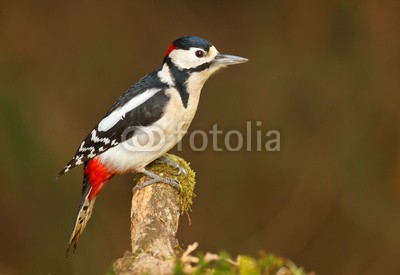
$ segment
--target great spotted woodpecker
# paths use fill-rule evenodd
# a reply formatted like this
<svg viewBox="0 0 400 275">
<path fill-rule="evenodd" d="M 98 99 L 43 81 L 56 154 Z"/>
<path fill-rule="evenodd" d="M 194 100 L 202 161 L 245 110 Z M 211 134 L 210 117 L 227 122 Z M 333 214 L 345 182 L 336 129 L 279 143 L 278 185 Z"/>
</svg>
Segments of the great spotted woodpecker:
<svg viewBox="0 0 400 275">
<path fill-rule="evenodd" d="M 201 90 L 206 80 L 218 70 L 228 65 L 243 63 L 249 59 L 219 53 L 213 45 L 200 37 L 192 36 L 185 36 L 176 40 L 168 47 L 161 67 L 143 78 L 129 89 L 118 99 L 100 122 L 84 139 L 72 160 L 59 172 L 57 178 L 78 165 L 84 164 L 82 197 L 72 233 L 68 244 L 67 253 L 73 245 L 75 250 L 79 239 L 91 215 L 96 197 L 105 185 L 115 174 L 134 173 L 143 173 L 151 179 L 141 187 L 157 182 L 167 183 L 179 189 L 179 184 L 174 180 L 157 175 L 144 168 L 150 163 L 158 159 L 178 168 L 178 166 L 162 156 L 178 143 L 187 130 L 195 114 L 198 104 Z"/>
</svg>

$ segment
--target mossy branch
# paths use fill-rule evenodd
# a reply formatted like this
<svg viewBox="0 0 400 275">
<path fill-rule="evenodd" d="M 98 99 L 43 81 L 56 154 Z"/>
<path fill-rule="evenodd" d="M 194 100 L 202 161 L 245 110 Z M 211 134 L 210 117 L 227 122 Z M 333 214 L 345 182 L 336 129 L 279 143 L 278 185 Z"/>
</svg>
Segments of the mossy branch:
<svg viewBox="0 0 400 275">
<path fill-rule="evenodd" d="M 179 251 L 178 241 L 176 239 L 180 214 L 190 211 L 194 195 L 195 173 L 184 160 L 168 153 L 166 156 L 178 163 L 186 170 L 187 174 L 176 175 L 177 170 L 163 163 L 154 163 L 147 167 L 147 169 L 164 177 L 173 178 L 177 179 L 180 183 L 181 191 L 178 196 L 177 190 L 170 186 L 165 184 L 153 184 L 135 192 L 132 197 L 131 220 L 131 242 L 132 252 L 126 252 L 123 257 L 117 260 L 114 265 L 114 272 L 117 274 L 171 274 L 174 268 L 176 255 Z M 139 184 L 149 179 L 145 176 L 139 175 L 134 179 Z"/>
<path fill-rule="evenodd" d="M 124 256 L 115 262 L 109 274 L 172 274 L 176 275 L 195 274 L 246 274 L 287 275 L 310 275 L 315 273 L 307 273 L 289 260 L 269 254 L 261 253 L 257 259 L 244 255 L 239 255 L 235 260 L 226 253 L 215 254 L 209 253 L 192 256 L 191 254 L 197 247 L 197 243 L 189 246 L 185 252 L 179 248 L 176 237 L 180 214 L 190 211 L 194 195 L 195 173 L 184 160 L 176 156 L 168 154 L 166 156 L 178 163 L 187 171 L 187 175 L 176 176 L 176 170 L 165 164 L 154 163 L 147 167 L 151 171 L 164 177 L 175 178 L 180 182 L 181 188 L 180 194 L 171 186 L 164 184 L 156 184 L 148 186 L 134 193 L 132 198 L 131 219 L 131 252 L 125 252 Z M 139 184 L 147 180 L 146 176 L 138 175 L 135 180 Z"/>
</svg>

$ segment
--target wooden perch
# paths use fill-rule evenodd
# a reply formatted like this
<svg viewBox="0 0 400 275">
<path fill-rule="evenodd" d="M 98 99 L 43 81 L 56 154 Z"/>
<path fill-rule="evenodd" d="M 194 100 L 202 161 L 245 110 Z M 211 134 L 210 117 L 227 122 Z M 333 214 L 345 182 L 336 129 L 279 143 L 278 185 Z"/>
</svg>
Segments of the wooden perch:
<svg viewBox="0 0 400 275">
<path fill-rule="evenodd" d="M 115 274 L 172 274 L 175 261 L 175 257 L 180 250 L 176 236 L 179 222 L 179 218 L 182 213 L 189 211 L 192 203 L 194 184 L 194 173 L 184 160 L 173 155 L 167 154 L 166 156 L 178 163 L 186 170 L 187 174 L 186 176 L 182 174 L 177 176 L 177 170 L 164 164 L 153 164 L 147 169 L 164 177 L 175 178 L 180 182 L 181 188 L 180 194 L 171 186 L 164 184 L 153 184 L 135 192 L 132 197 L 131 220 L 131 252 L 125 252 L 124 256 L 114 263 L 114 270 Z M 136 182 L 141 183 L 149 180 L 144 176 L 136 177 Z"/>
<path fill-rule="evenodd" d="M 164 164 L 153 164 L 146 168 L 164 177 L 175 178 L 180 182 L 181 190 L 180 194 L 172 187 L 163 183 L 150 185 L 134 193 L 132 197 L 131 220 L 131 251 L 127 252 L 113 264 L 113 274 L 123 275 L 132 274 L 174 274 L 193 274 L 254 274 L 277 275 L 316 275 L 312 273 L 307 273 L 302 268 L 298 268 L 294 263 L 287 259 L 281 258 L 269 253 L 261 253 L 258 259 L 244 255 L 240 255 L 235 258 L 231 258 L 225 253 L 218 254 L 208 253 L 198 256 L 192 255 L 198 244 L 190 245 L 183 254 L 176 238 L 180 215 L 190 210 L 193 198 L 194 180 L 194 173 L 185 161 L 173 155 L 166 154 L 168 157 L 177 162 L 187 171 L 187 176 L 182 175 L 176 176 L 177 170 Z M 138 176 L 135 181 L 141 183 L 147 180 L 145 176 Z"/>
</svg>

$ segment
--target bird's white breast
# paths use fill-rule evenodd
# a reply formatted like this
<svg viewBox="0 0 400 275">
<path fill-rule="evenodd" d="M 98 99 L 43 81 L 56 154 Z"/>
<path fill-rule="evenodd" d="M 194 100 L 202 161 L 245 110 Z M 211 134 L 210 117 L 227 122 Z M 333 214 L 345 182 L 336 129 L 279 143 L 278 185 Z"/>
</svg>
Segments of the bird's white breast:
<svg viewBox="0 0 400 275">
<path fill-rule="evenodd" d="M 168 151 L 178 143 L 186 133 L 196 112 L 200 96 L 200 92 L 205 80 L 202 80 L 200 73 L 193 73 L 188 82 L 192 84 L 188 85 L 189 98 L 188 103 L 185 109 L 178 91 L 174 88 L 169 88 L 166 92 L 170 99 L 165 108 L 164 115 L 152 125 L 140 127 L 129 140 L 124 141 L 100 155 L 99 158 L 110 170 L 116 173 L 123 173 L 131 171 L 139 171 L 153 161 Z M 149 142 L 149 138 L 152 139 L 153 142 Z"/>
</svg>

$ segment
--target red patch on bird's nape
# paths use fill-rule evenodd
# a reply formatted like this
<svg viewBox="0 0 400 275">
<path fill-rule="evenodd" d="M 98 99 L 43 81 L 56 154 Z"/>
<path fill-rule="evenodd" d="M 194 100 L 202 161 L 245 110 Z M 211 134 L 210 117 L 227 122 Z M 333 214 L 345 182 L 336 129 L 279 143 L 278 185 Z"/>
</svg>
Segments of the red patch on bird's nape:
<svg viewBox="0 0 400 275">
<path fill-rule="evenodd" d="M 164 56 L 166 57 L 169 56 L 169 55 L 172 51 L 176 49 L 176 48 L 173 43 L 168 47 L 168 49 L 166 51 Z"/>
<path fill-rule="evenodd" d="M 88 176 L 88 180 L 89 182 L 92 186 L 92 188 L 89 195 L 89 201 L 90 201 L 101 191 L 104 186 L 106 182 L 112 178 L 114 174 L 109 171 L 105 165 L 100 162 L 98 158 L 97 158 L 90 160 L 84 170 L 84 174 Z"/>
</svg>

